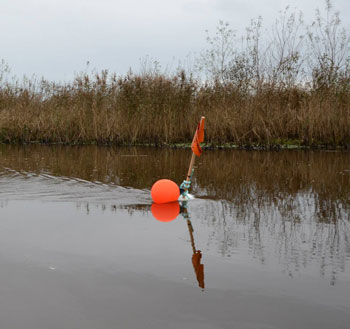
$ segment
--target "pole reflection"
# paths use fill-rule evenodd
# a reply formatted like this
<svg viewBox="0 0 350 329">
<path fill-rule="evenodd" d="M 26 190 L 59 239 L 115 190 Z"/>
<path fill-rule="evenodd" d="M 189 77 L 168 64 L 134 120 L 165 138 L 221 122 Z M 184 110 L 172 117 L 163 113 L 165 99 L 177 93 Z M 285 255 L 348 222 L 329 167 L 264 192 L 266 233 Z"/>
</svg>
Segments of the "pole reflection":
<svg viewBox="0 0 350 329">
<path fill-rule="evenodd" d="M 194 230 L 193 227 L 188 210 L 188 203 L 188 201 L 181 202 L 180 207 L 182 216 L 186 220 L 190 237 L 191 245 L 193 254 L 192 257 L 192 263 L 196 277 L 199 287 L 203 289 L 203 291 L 205 287 L 204 278 L 204 266 L 201 262 L 202 254 L 201 250 L 197 250 L 195 245 L 194 234 L 193 235 Z"/>
<path fill-rule="evenodd" d="M 202 258 L 202 254 L 201 250 L 197 250 L 196 248 L 194 236 L 194 231 L 190 216 L 188 209 L 188 201 L 179 202 L 175 202 L 160 204 L 153 203 L 151 207 L 151 211 L 154 218 L 161 222 L 168 222 L 173 221 L 180 213 L 186 221 L 188 229 L 192 251 L 192 255 L 191 260 L 195 275 L 198 282 L 198 286 L 204 290 L 205 286 L 204 279 L 204 266 L 201 262 Z"/>
</svg>

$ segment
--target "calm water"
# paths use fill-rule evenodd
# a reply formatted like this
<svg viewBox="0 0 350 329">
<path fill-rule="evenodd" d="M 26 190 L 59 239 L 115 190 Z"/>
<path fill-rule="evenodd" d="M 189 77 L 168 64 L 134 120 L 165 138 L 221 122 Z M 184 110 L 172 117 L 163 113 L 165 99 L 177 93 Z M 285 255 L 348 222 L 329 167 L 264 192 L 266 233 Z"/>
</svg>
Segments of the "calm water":
<svg viewBox="0 0 350 329">
<path fill-rule="evenodd" d="M 159 150 L 148 148 L 68 147 L 34 146 L 23 147 L 0 145 L 0 328 L 9 329 L 108 329 L 128 329 L 299 328 L 349 328 L 350 318 L 350 153 L 334 152 L 291 151 L 275 152 L 205 151 L 197 163 L 193 185 L 194 200 L 182 205 L 181 212 L 175 220 L 162 222 L 154 218 L 151 209 L 150 187 L 158 178 L 169 178 L 180 183 L 187 172 L 190 158 L 190 150 Z"/>
</svg>

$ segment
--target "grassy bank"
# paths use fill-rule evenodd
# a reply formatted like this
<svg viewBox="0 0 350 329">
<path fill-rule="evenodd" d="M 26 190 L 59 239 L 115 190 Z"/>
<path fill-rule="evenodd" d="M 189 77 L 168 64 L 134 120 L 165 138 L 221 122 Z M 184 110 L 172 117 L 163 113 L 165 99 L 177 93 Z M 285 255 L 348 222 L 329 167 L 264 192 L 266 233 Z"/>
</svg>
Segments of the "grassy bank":
<svg viewBox="0 0 350 329">
<path fill-rule="evenodd" d="M 256 93 L 242 93 L 234 85 L 217 83 L 204 85 L 182 72 L 172 77 L 157 75 L 129 75 L 118 78 L 105 72 L 92 77 L 87 75 L 77 77 L 72 83 L 60 85 L 46 81 L 35 84 L 28 83 L 24 86 L 5 85 L 0 90 L 0 140 L 5 143 L 20 142 L 64 143 L 141 144 L 185 143 L 191 141 L 196 124 L 202 114 L 207 117 L 206 142 L 213 145 L 234 144 L 238 146 L 295 144 L 302 145 L 350 146 L 350 93 L 328 88 L 320 90 L 306 90 L 296 87 L 280 90 L 267 85 Z"/>
</svg>

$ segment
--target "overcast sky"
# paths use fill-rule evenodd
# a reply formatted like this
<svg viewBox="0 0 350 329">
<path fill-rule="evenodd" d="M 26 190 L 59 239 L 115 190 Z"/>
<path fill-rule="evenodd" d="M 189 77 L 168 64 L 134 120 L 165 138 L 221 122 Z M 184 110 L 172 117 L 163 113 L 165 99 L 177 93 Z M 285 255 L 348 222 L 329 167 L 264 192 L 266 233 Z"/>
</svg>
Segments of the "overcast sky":
<svg viewBox="0 0 350 329">
<path fill-rule="evenodd" d="M 140 68 L 139 61 L 147 55 L 159 61 L 163 67 L 167 65 L 176 67 L 178 60 L 184 60 L 188 54 L 192 53 L 192 57 L 206 47 L 205 30 L 214 31 L 219 19 L 229 22 L 232 28 L 239 30 L 249 25 L 250 19 L 260 16 L 264 17 L 264 25 L 269 26 L 277 16 L 278 11 L 289 5 L 303 11 L 307 20 L 312 18 L 316 8 L 324 8 L 324 0 L 167 0 L 0 0 L 0 58 L 6 61 L 17 76 L 36 74 L 54 80 L 70 80 L 75 73 L 85 69 L 87 60 L 91 63 L 89 68 L 108 69 L 119 74 L 125 74 L 130 67 L 136 71 Z M 334 7 L 339 11 L 345 28 L 350 26 L 350 0 L 333 0 Z"/>
</svg>

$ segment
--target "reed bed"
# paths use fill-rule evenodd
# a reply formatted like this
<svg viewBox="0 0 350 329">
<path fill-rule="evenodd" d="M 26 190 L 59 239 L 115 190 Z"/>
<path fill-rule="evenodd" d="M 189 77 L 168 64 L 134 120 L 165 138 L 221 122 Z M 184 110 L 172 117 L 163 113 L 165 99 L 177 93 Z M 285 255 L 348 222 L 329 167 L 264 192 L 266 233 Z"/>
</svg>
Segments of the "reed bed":
<svg viewBox="0 0 350 329">
<path fill-rule="evenodd" d="M 330 146 L 350 146 L 350 92 L 339 92 L 333 89 L 307 90 L 295 87 L 282 90 L 277 90 L 267 85 L 257 93 L 242 93 L 232 85 L 219 83 L 203 84 L 182 72 L 172 77 L 161 75 L 137 75 L 131 74 L 119 78 L 104 71 L 92 77 L 87 75 L 79 76 L 70 84 L 59 84 L 43 81 L 23 86 L 5 85 L 0 88 L 0 141 L 7 143 L 17 142 L 22 143 L 35 142 L 73 144 L 93 143 L 104 144 L 153 144 L 158 145 L 190 142 L 197 122 L 202 114 L 207 117 L 206 136 L 207 143 L 214 145 L 235 144 L 242 147 L 255 145 L 268 146 L 290 143 L 311 146 L 323 145 Z"/>
</svg>

